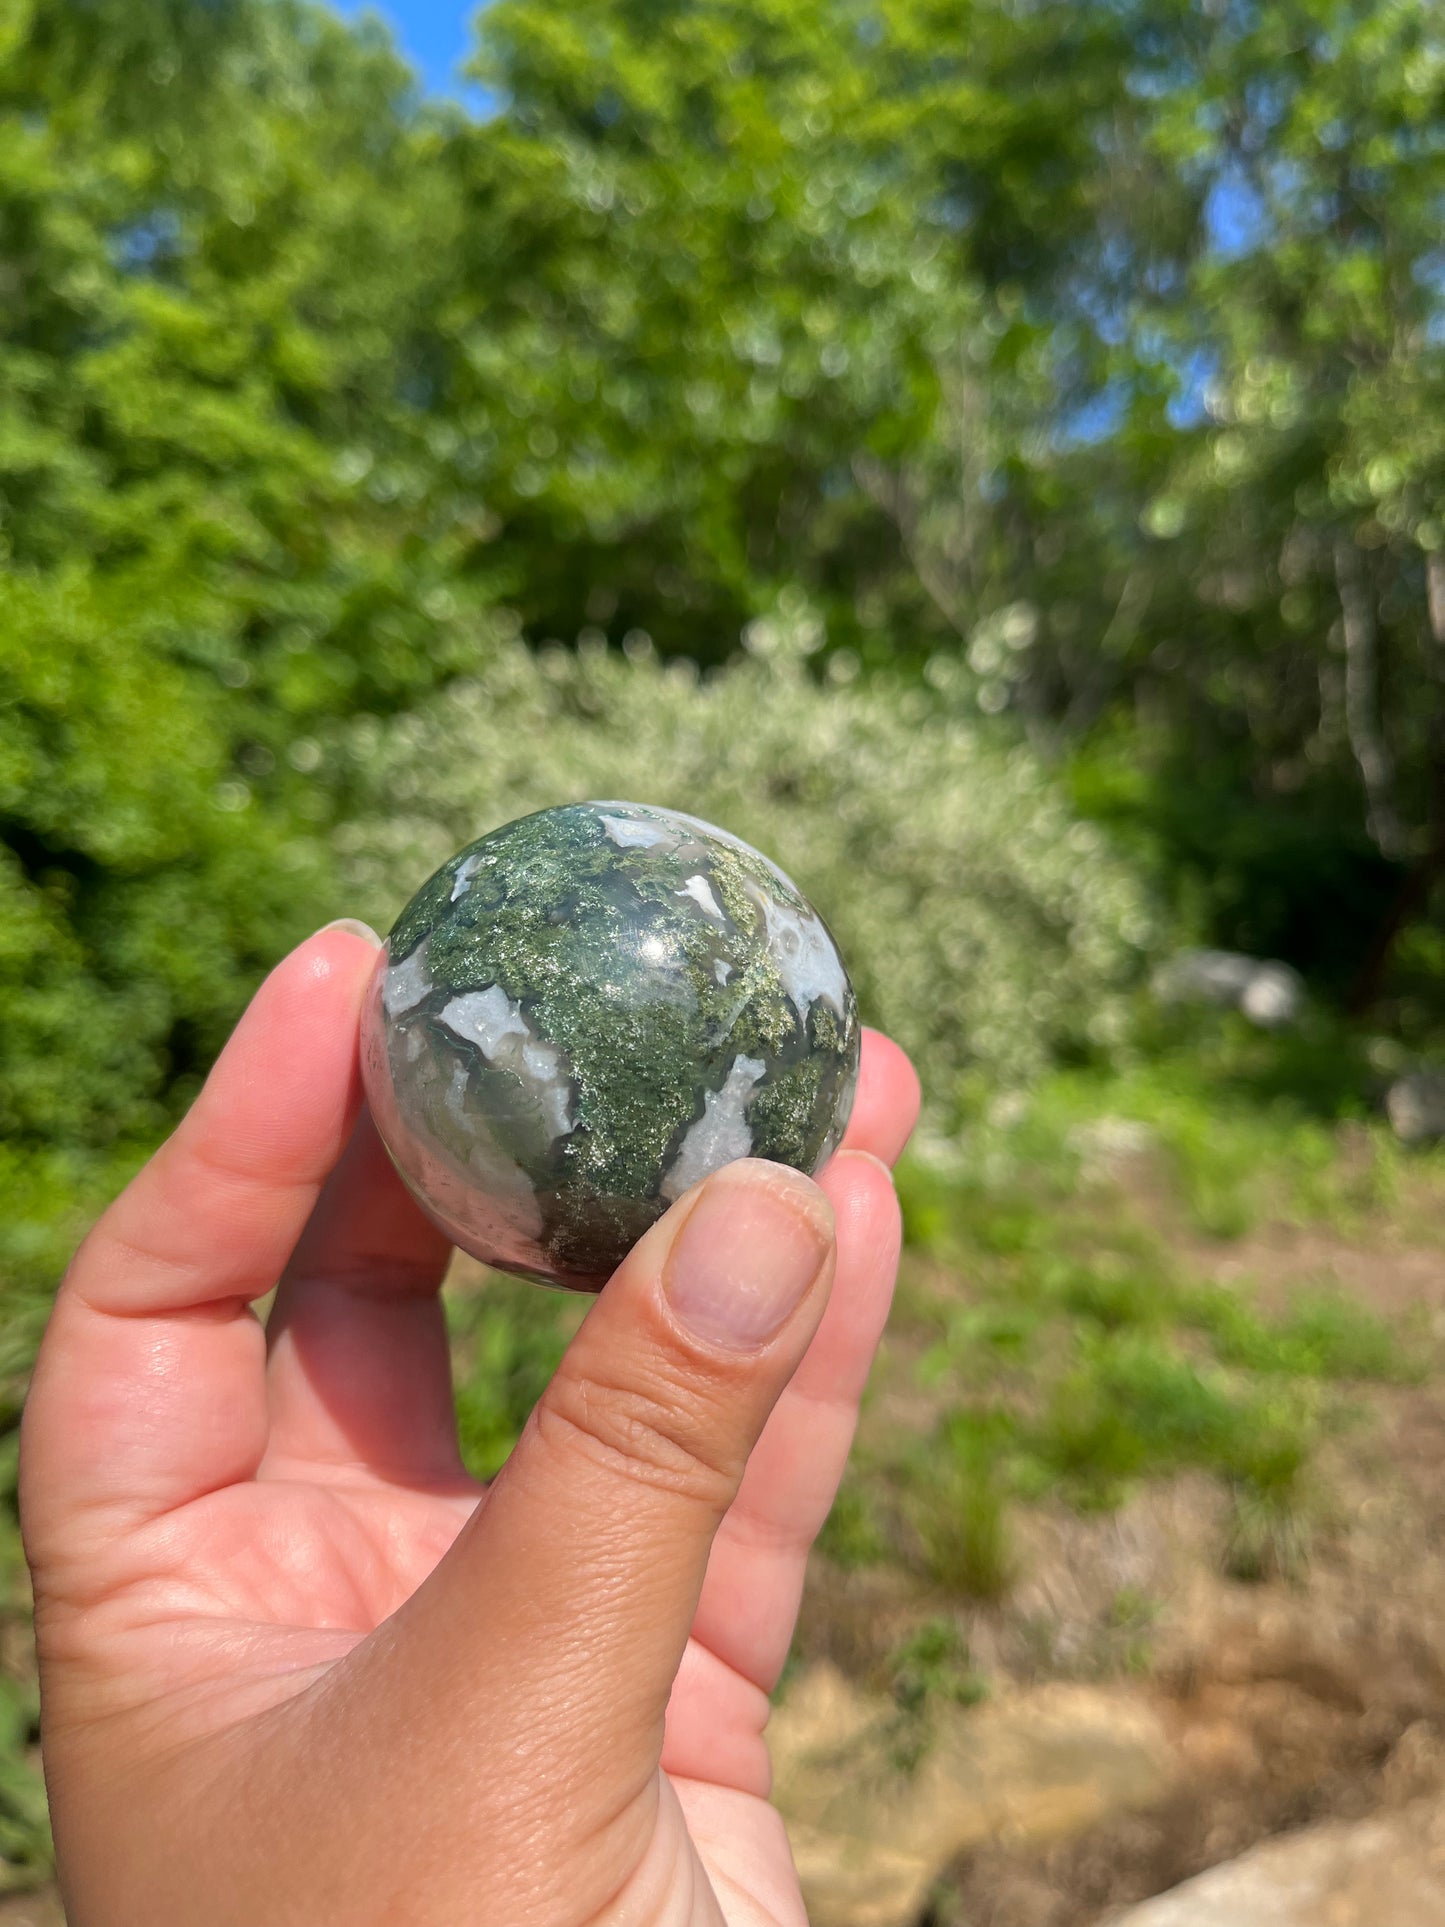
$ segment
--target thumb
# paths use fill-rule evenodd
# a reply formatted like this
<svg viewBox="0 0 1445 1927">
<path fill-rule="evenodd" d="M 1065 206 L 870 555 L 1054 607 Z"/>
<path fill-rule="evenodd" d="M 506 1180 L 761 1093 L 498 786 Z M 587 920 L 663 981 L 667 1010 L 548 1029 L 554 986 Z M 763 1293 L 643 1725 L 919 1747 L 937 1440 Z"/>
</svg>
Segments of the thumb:
<svg viewBox="0 0 1445 1927">
<path fill-rule="evenodd" d="M 810 1180 L 783 1166 L 748 1159 L 726 1166 L 684 1196 L 637 1245 L 596 1302 L 488 1497 L 433 1575 L 392 1621 L 387 1660 L 407 1670 L 403 1698 L 453 1729 L 459 1746 L 483 1733 L 509 1757 L 529 1759 L 529 1796 L 586 1830 L 617 1814 L 655 1782 L 668 1697 L 687 1642 L 713 1539 L 769 1414 L 800 1362 L 823 1314 L 834 1267 L 833 1218 L 828 1200 Z"/>
</svg>

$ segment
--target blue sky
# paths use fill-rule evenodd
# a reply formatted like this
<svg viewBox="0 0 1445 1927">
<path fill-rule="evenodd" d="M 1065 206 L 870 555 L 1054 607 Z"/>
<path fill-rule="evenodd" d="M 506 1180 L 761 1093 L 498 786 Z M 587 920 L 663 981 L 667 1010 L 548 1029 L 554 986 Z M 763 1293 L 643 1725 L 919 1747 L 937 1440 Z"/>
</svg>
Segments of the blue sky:
<svg viewBox="0 0 1445 1927">
<path fill-rule="evenodd" d="M 428 91 L 465 99 L 477 105 L 478 91 L 463 84 L 456 75 L 456 65 L 471 48 L 473 37 L 471 23 L 478 9 L 477 0 L 333 0 L 343 14 L 354 15 L 373 10 L 388 21 L 400 46 L 422 77 Z"/>
</svg>

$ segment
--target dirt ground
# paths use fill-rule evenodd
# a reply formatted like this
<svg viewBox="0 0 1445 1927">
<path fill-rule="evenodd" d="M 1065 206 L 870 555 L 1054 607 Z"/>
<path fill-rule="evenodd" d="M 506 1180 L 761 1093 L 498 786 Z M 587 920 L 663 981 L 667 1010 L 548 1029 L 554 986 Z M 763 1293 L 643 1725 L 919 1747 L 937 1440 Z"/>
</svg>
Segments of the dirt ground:
<svg viewBox="0 0 1445 1927">
<path fill-rule="evenodd" d="M 1262 1298 L 1326 1276 L 1391 1320 L 1402 1319 L 1433 1362 L 1421 1385 L 1348 1387 L 1359 1419 L 1324 1447 L 1314 1468 L 1291 1576 L 1248 1585 L 1224 1578 L 1228 1507 L 1216 1483 L 1199 1474 L 1147 1486 L 1117 1513 L 1090 1517 L 1044 1506 L 1021 1520 L 1023 1576 L 1001 1603 L 966 1610 L 967 1650 L 981 1673 L 1010 1688 L 1061 1678 L 1091 1681 L 1160 1714 L 1184 1769 L 1159 1805 L 1109 1819 L 1063 1844 L 990 1843 L 954 1865 L 922 1927 L 1091 1927 L 1266 1838 L 1327 1818 L 1358 1819 L 1445 1789 L 1445 1377 L 1445 1245 L 1386 1236 L 1355 1244 L 1312 1231 L 1273 1227 L 1230 1246 L 1191 1250 L 1192 1269 L 1222 1281 L 1247 1275 Z M 831 1660 L 853 1678 L 875 1678 L 903 1629 L 920 1618 L 918 1588 L 894 1570 L 839 1571 L 816 1564 L 799 1634 L 805 1656 Z M 1121 1626 L 1110 1604 L 1125 1596 L 1141 1603 L 1137 1621 Z"/>
<path fill-rule="evenodd" d="M 17 1896 L 0 1901 L 0 1927 L 65 1927 L 65 1917 L 58 1898 L 54 1891 L 49 1889 L 40 1893 Z"/>
</svg>

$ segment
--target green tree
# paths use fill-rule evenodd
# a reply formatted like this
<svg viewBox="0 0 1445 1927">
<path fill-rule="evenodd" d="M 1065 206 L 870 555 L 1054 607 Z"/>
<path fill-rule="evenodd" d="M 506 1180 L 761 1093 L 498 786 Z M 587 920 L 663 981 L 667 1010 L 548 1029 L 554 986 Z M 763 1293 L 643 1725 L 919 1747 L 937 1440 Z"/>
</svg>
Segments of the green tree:
<svg viewBox="0 0 1445 1927">
<path fill-rule="evenodd" d="M 1177 165 L 1201 169 L 1235 199 L 1234 234 L 1194 259 L 1173 310 L 1155 319 L 1206 373 L 1202 421 L 1160 479 L 1146 518 L 1186 568 L 1206 632 L 1173 677 L 1170 700 L 1187 707 L 1193 739 L 1248 744 L 1244 779 L 1288 817 L 1308 812 L 1404 875 L 1373 947 L 1336 938 L 1337 962 L 1367 974 L 1358 991 L 1378 989 L 1385 940 L 1423 907 L 1445 859 L 1445 475 L 1438 423 L 1445 400 L 1445 313 L 1439 214 L 1445 183 L 1445 32 L 1437 9 L 1414 1 L 1365 8 L 1335 0 L 1298 0 L 1282 7 L 1241 9 L 1208 41 L 1191 82 L 1160 116 L 1159 147 Z"/>
<path fill-rule="evenodd" d="M 428 455 L 436 285 L 455 247 L 454 200 L 439 158 L 448 130 L 417 109 L 411 79 L 382 39 L 285 0 L 233 0 L 205 8 L 165 0 L 76 8 L 57 0 L 11 0 L 0 16 L 0 803 L 5 942 L 0 968 L 0 1128 L 40 1158 L 154 1133 L 174 1084 L 204 1067 L 248 986 L 283 945 L 332 908 L 311 733 L 320 717 L 399 706 L 477 652 L 473 612 L 448 585 L 453 529 L 432 522 L 416 478 Z"/>
<path fill-rule="evenodd" d="M 826 618 L 826 644 L 871 662 L 964 659 L 983 711 L 1012 713 L 1040 748 L 1074 758 L 1092 806 L 1141 819 L 1201 927 L 1323 968 L 1343 986 L 1426 896 L 1439 867 L 1442 571 L 1435 554 L 1440 308 L 1440 27 L 1425 0 L 1256 3 L 931 6 L 927 0 L 730 5 L 607 0 L 585 12 L 505 0 L 484 14 L 478 70 L 507 104 L 497 120 L 458 132 L 453 153 L 474 237 L 451 307 L 458 490 L 475 486 L 496 515 L 507 593 L 532 637 L 643 629 L 665 649 L 717 660 L 788 581 L 801 584 Z"/>
<path fill-rule="evenodd" d="M 1394 939 L 1425 907 L 1441 873 L 1445 618 L 1440 251 L 1442 31 L 1426 0 L 1238 0 L 1202 10 L 1179 0 L 801 0 L 499 1 L 482 15 L 477 69 L 502 102 L 487 121 L 424 106 L 383 35 L 296 0 L 5 0 L 0 9 L 0 795 L 7 936 L 0 971 L 0 1119 L 49 1152 L 146 1136 L 208 1058 L 246 986 L 281 945 L 336 905 L 328 837 L 356 802 L 322 744 L 338 718 L 403 713 L 506 636 L 637 640 L 714 664 L 791 595 L 817 612 L 815 669 L 920 675 L 1069 766 L 1086 807 L 1136 829 L 1199 928 L 1372 986 Z"/>
<path fill-rule="evenodd" d="M 456 295 L 458 455 L 499 516 L 513 573 L 509 588 L 531 634 L 571 638 L 586 624 L 647 630 L 663 649 L 714 661 L 734 650 L 741 627 L 793 582 L 825 610 L 831 645 L 917 663 L 990 604 L 1016 531 L 998 502 L 1022 440 L 1067 414 L 1096 377 L 1101 342 L 1086 328 L 1056 339 L 1055 321 L 1101 195 L 1107 129 L 1132 110 L 1124 88 L 1132 9 L 1053 4 L 1022 10 L 990 0 L 940 7 L 927 0 L 757 0 L 748 6 L 608 0 L 579 14 L 554 0 L 502 0 L 482 15 L 478 72 L 507 103 L 502 117 L 459 133 L 456 151 L 476 246 Z M 958 537 L 929 552 L 937 483 L 956 474 L 966 501 Z"/>
</svg>

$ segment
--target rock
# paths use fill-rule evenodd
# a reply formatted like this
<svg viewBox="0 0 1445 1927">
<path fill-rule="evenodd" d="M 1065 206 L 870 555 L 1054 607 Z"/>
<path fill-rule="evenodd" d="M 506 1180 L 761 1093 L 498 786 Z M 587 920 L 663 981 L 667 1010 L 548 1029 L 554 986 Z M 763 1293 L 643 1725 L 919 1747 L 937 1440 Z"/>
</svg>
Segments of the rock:
<svg viewBox="0 0 1445 1927">
<path fill-rule="evenodd" d="M 1409 1144 L 1423 1144 L 1445 1138 L 1445 1072 L 1424 1070 L 1401 1076 L 1391 1086 L 1385 1098 L 1385 1107 L 1391 1126 L 1402 1141 Z"/>
<path fill-rule="evenodd" d="M 1241 954 L 1205 949 L 1191 949 L 1180 952 L 1166 962 L 1155 974 L 1153 988 L 1156 998 L 1163 1003 L 1210 1003 L 1225 1007 L 1237 1006 L 1253 972 L 1254 960 Z"/>
<path fill-rule="evenodd" d="M 730 1161 L 756 1156 L 815 1173 L 841 1141 L 856 1090 L 861 1036 L 855 994 L 827 926 L 773 862 L 726 832 L 679 813 L 616 801 L 547 808 L 491 831 L 443 865 L 405 907 L 378 958 L 363 1017 L 362 1065 L 375 1126 L 417 1200 L 451 1240 L 480 1261 L 581 1290 L 599 1290 L 635 1242 L 682 1193 Z"/>
<path fill-rule="evenodd" d="M 1304 1007 L 1305 987 L 1300 974 L 1287 964 L 1220 950 L 1194 949 L 1179 952 L 1156 972 L 1153 984 L 1155 997 L 1163 1004 L 1204 1003 L 1239 1010 L 1253 1025 L 1268 1029 L 1286 1028 L 1297 1021 Z"/>
<path fill-rule="evenodd" d="M 1177 1771 L 1160 1721 L 1140 1700 L 1081 1686 L 1049 1685 L 967 1710 L 945 1706 L 932 1714 L 931 1742 L 912 1768 L 900 1746 L 900 1716 L 891 1701 L 862 1693 L 825 1664 L 793 1684 L 771 1730 L 776 1799 L 787 1820 L 812 1927 L 914 1927 L 935 1882 L 959 1853 L 993 1839 L 1053 1841 L 1069 1837 L 1120 1811 L 1151 1805 L 1168 1793 Z"/>
<path fill-rule="evenodd" d="M 1256 966 L 1239 997 L 1239 1009 L 1248 1020 L 1259 1028 L 1274 1029 L 1290 1027 L 1297 1020 L 1304 1002 L 1304 984 L 1298 973 L 1283 963 L 1265 962 Z"/>
<path fill-rule="evenodd" d="M 1115 1918 L 1111 1927 L 1445 1927 L 1445 1806 L 1430 1800 L 1383 1818 L 1344 1824 L 1327 1824 L 1271 1841 Z"/>
<path fill-rule="evenodd" d="M 1068 1144 L 1079 1158 L 1083 1175 L 1090 1178 L 1115 1177 L 1131 1163 L 1148 1154 L 1155 1147 L 1156 1137 L 1150 1126 L 1140 1121 L 1112 1115 L 1105 1115 L 1082 1122 L 1069 1133 Z"/>
</svg>

